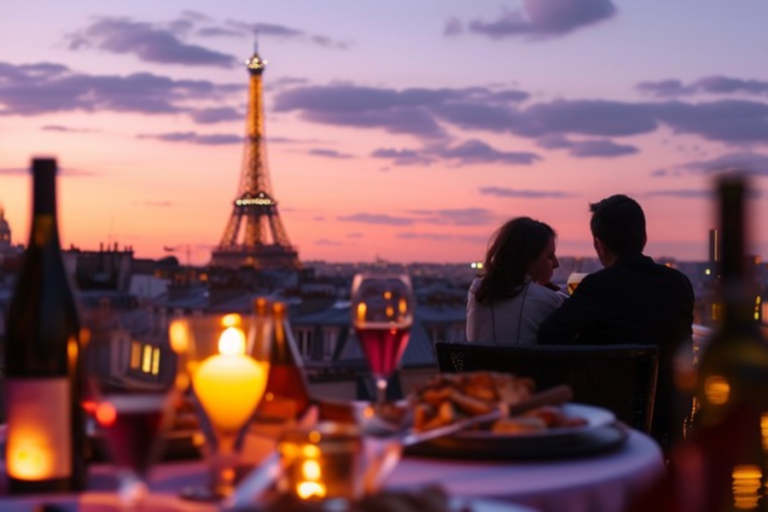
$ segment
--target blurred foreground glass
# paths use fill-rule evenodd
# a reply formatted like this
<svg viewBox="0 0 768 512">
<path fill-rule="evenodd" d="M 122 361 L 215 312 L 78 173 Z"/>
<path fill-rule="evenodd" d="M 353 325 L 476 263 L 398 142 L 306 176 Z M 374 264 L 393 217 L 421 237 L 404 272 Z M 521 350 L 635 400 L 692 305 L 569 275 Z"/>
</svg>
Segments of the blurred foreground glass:
<svg viewBox="0 0 768 512">
<path fill-rule="evenodd" d="M 119 470 L 119 496 L 121 504 L 126 507 L 135 507 L 143 502 L 148 492 L 146 483 L 150 467 L 160 456 L 163 446 L 163 435 L 172 417 L 177 364 L 176 355 L 170 350 L 167 334 L 155 336 L 136 336 L 121 326 L 117 315 L 107 308 L 84 313 L 84 325 L 81 337 L 83 341 L 87 384 L 83 407 L 91 416 L 97 427 L 96 432 L 103 438 L 110 457 Z"/>
<path fill-rule="evenodd" d="M 382 274 L 370 273 L 354 275 L 351 293 L 351 309 L 352 323 L 377 386 L 377 404 L 382 405 L 386 400 L 387 382 L 399 365 L 402 356 L 408 343 L 410 330 L 413 320 L 414 301 L 411 282 L 409 276 L 402 274 Z"/>
<path fill-rule="evenodd" d="M 265 391 L 269 369 L 269 346 L 267 342 L 270 325 L 268 318 L 231 313 L 174 319 L 169 328 L 172 347 L 184 361 L 184 369 L 190 380 L 201 429 L 206 439 L 211 473 L 208 487 L 184 489 L 181 497 L 194 500 L 216 500 L 229 495 L 234 488 L 237 462 L 245 431 Z"/>
<path fill-rule="evenodd" d="M 287 430 L 280 439 L 278 447 L 282 465 L 284 469 L 278 481 L 278 490 L 283 493 L 288 493 L 301 500 L 311 501 L 354 500 L 360 498 L 364 491 L 364 455 L 363 442 L 360 429 L 356 425 L 331 422 L 322 422 L 312 427 L 298 427 Z"/>
<path fill-rule="evenodd" d="M 569 296 L 573 294 L 585 276 L 586 277 L 589 273 L 572 272 L 569 276 L 567 280 L 567 288 Z"/>
</svg>

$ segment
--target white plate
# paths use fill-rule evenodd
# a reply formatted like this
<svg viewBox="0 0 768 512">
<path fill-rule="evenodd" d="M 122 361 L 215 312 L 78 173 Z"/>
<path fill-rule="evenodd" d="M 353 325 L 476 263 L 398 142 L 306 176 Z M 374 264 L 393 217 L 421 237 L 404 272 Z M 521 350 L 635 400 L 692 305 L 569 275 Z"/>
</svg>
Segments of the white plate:
<svg viewBox="0 0 768 512">
<path fill-rule="evenodd" d="M 427 442 L 407 447 L 405 453 L 409 455 L 444 458 L 454 458 L 478 460 L 532 460 L 555 459 L 588 455 L 616 448 L 628 440 L 629 430 L 616 421 L 613 413 L 605 409 L 583 404 L 564 404 L 566 415 L 582 417 L 587 420 L 587 424 L 579 427 L 557 428 L 528 433 L 496 433 L 488 431 L 469 431 L 434 439 Z"/>
<path fill-rule="evenodd" d="M 606 409 L 590 405 L 574 403 L 567 403 L 562 406 L 565 416 L 571 418 L 582 418 L 587 420 L 587 424 L 582 426 L 572 427 L 554 428 L 540 431 L 519 433 L 496 433 L 489 431 L 467 431 L 456 434 L 456 437 L 471 439 L 500 438 L 511 437 L 520 438 L 545 437 L 569 435 L 581 433 L 591 429 L 611 424 L 617 421 L 614 413 Z"/>
<path fill-rule="evenodd" d="M 489 500 L 462 498 L 451 498 L 450 512 L 457 512 L 465 510 L 469 510 L 473 512 L 535 512 L 533 509 L 519 505 Z"/>
</svg>

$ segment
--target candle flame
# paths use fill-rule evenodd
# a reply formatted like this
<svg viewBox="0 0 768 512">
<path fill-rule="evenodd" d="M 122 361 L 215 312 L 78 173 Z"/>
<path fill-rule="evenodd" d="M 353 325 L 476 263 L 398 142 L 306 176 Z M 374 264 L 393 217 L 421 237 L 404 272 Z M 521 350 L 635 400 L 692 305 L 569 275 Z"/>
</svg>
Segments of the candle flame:
<svg viewBox="0 0 768 512">
<path fill-rule="evenodd" d="M 318 482 L 302 482 L 297 485 L 296 492 L 299 498 L 306 500 L 315 497 L 321 499 L 326 496 L 326 487 L 322 484 Z"/>
<path fill-rule="evenodd" d="M 316 481 L 320 479 L 321 473 L 321 469 L 318 461 L 314 459 L 310 459 L 303 462 L 302 467 L 302 474 L 306 480 Z"/>
<path fill-rule="evenodd" d="M 51 467 L 50 457 L 46 455 L 49 453 L 50 447 L 46 447 L 43 440 L 34 438 L 31 434 L 27 438 L 18 440 L 13 446 L 9 446 L 7 458 L 8 470 L 9 474 L 14 477 L 29 480 L 38 480 L 50 475 Z"/>
<path fill-rule="evenodd" d="M 229 327 L 223 331 L 219 339 L 218 345 L 218 349 L 221 354 L 230 356 L 245 355 L 246 339 L 242 330 L 236 327 Z"/>
</svg>

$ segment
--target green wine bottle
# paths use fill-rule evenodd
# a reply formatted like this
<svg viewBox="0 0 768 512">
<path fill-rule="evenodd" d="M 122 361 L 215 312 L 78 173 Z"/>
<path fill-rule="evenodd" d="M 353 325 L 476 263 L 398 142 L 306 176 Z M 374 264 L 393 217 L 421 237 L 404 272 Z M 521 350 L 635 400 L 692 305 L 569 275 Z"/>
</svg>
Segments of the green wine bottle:
<svg viewBox="0 0 768 512">
<path fill-rule="evenodd" d="M 721 178 L 718 184 L 721 248 L 719 300 L 723 317 L 700 358 L 696 386 L 696 398 L 700 407 L 694 428 L 689 461 L 698 460 L 691 482 L 699 482 L 700 488 L 691 496 L 698 496 L 699 504 L 690 510 L 722 511 L 727 510 L 768 510 L 765 488 L 768 471 L 766 450 L 768 446 L 768 346 L 754 317 L 756 286 L 745 259 L 746 216 L 745 211 L 746 181 L 737 175 Z"/>
<path fill-rule="evenodd" d="M 84 413 L 80 404 L 81 384 L 80 367 L 79 322 L 76 304 L 64 269 L 57 226 L 56 187 L 57 162 L 52 159 L 33 159 L 33 214 L 29 241 L 9 310 L 7 340 L 5 349 L 7 437 L 6 462 L 10 493 L 76 491 L 84 488 L 86 474 Z"/>
</svg>

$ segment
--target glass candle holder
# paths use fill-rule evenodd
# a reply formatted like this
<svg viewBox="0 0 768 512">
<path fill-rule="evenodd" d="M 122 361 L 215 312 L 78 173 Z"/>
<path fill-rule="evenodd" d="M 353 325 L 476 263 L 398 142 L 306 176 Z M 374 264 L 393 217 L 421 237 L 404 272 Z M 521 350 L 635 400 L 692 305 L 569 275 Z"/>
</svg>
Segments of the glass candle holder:
<svg viewBox="0 0 768 512">
<path fill-rule="evenodd" d="M 278 482 L 278 490 L 305 501 L 354 500 L 360 498 L 364 491 L 364 449 L 361 431 L 356 425 L 333 422 L 322 422 L 311 427 L 298 427 L 287 430 L 280 438 L 278 448 L 284 470 Z"/>
</svg>

